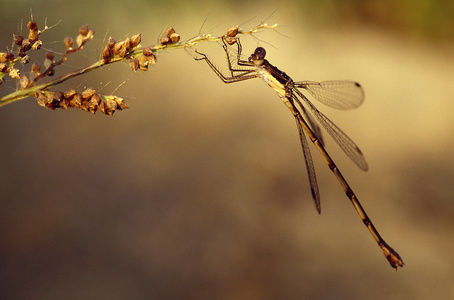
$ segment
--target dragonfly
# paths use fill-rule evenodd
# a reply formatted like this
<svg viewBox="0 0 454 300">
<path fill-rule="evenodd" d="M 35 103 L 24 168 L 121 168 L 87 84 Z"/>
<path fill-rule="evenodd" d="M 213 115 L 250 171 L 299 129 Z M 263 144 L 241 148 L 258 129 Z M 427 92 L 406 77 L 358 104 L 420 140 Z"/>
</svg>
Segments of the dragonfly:
<svg viewBox="0 0 454 300">
<path fill-rule="evenodd" d="M 306 135 L 319 151 L 331 170 L 334 174 L 365 225 L 383 252 L 392 268 L 404 267 L 404 263 L 399 254 L 388 245 L 380 235 L 360 203 L 358 198 L 325 148 L 319 123 L 323 127 L 352 161 L 363 171 L 367 171 L 368 165 L 361 151 L 349 137 L 327 117 L 319 111 L 302 91 L 306 92 L 325 105 L 342 110 L 351 109 L 360 106 L 364 100 L 364 92 L 360 84 L 354 81 L 293 81 L 292 78 L 265 59 L 266 53 L 264 47 L 257 47 L 252 55 L 246 60 L 242 60 L 242 46 L 238 37 L 233 43 L 222 38 L 223 48 L 227 56 L 229 75 L 224 75 L 205 54 L 195 51 L 199 56 L 195 57 L 196 60 L 204 60 L 209 66 L 224 83 L 233 83 L 256 78 L 261 78 L 275 91 L 295 118 L 302 147 L 312 195 L 317 211 L 321 214 L 320 196 L 313 162 Z M 230 53 L 233 44 L 237 45 L 236 57 Z"/>
</svg>

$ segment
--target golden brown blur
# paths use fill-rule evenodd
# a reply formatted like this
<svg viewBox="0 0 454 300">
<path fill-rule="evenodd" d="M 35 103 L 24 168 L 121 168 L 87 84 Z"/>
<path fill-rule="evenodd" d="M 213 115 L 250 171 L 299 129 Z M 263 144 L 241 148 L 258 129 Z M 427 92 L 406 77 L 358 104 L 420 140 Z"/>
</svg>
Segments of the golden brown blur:
<svg viewBox="0 0 454 300">
<path fill-rule="evenodd" d="M 267 49 L 267 59 L 296 80 L 352 79 L 362 83 L 367 99 L 360 108 L 350 111 L 333 110 L 314 100 L 314 104 L 354 140 L 368 159 L 369 172 L 359 171 L 326 134 L 326 146 L 385 241 L 401 255 L 406 265 L 397 271 L 392 269 L 316 149 L 311 146 L 321 194 L 322 213 L 318 216 L 312 200 L 295 121 L 274 91 L 259 79 L 225 85 L 203 61 L 196 61 L 184 50 L 159 51 L 156 63 L 145 72 L 133 72 L 128 64 L 115 64 L 65 82 L 58 90 L 90 89 L 124 98 L 130 109 L 116 112 L 114 116 L 94 115 L 77 110 L 49 110 L 38 105 L 33 97 L 0 107 L 0 299 L 449 299 L 454 293 L 454 167 L 452 150 L 454 146 L 454 30 L 452 1 L 281 1 L 138 1 L 0 1 L 0 50 L 11 47 L 13 33 L 25 33 L 31 10 L 37 24 L 58 25 L 46 32 L 42 48 L 63 54 L 65 36 L 76 36 L 82 23 L 96 30 L 95 38 L 80 53 L 74 54 L 54 76 L 82 67 L 99 59 L 110 35 L 119 41 L 141 32 L 143 46 L 156 45 L 167 28 L 174 27 L 182 41 L 203 32 L 221 35 L 236 24 L 247 30 L 265 20 L 280 27 L 241 37 L 245 56 L 251 54 L 258 45 Z M 194 48 L 207 54 L 218 67 L 228 70 L 220 44 L 199 42 Z M 10 82 L 2 84 L 0 94 L 19 88 Z"/>
</svg>

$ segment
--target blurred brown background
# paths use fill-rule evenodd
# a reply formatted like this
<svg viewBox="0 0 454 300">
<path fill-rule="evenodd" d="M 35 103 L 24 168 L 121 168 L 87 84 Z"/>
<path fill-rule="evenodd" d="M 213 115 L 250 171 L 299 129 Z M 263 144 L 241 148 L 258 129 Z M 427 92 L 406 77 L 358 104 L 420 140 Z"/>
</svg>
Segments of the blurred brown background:
<svg viewBox="0 0 454 300">
<path fill-rule="evenodd" d="M 454 127 L 453 1 L 231 1 L 227 2 L 203 1 L 0 1 L 1 49 L 11 46 L 13 32 L 17 34 L 30 18 L 30 7 L 39 26 L 60 24 L 43 35 L 44 48 L 62 52 L 64 36 L 76 37 L 80 26 L 85 23 L 96 30 L 95 38 L 80 54 L 74 55 L 55 75 L 84 66 L 98 59 L 105 39 L 112 35 L 118 40 L 142 32 L 143 45 L 155 45 L 162 31 L 172 25 L 185 40 L 201 32 L 220 35 L 236 24 L 247 30 L 273 14 L 267 22 L 280 24 L 276 31 L 268 30 L 242 38 L 245 54 L 250 54 L 257 45 L 267 48 L 269 60 L 297 80 L 353 79 L 360 82 L 366 90 L 366 102 L 354 111 L 337 111 L 315 103 L 362 148 L 371 169 L 362 174 L 327 137 L 328 148 L 385 240 L 400 253 L 407 265 L 396 272 L 391 268 L 326 165 L 312 146 L 322 198 L 322 215 L 317 214 L 312 201 L 294 119 L 273 91 L 260 79 L 225 86 L 203 62 L 197 62 L 183 50 L 160 51 L 157 64 L 147 72 L 131 72 L 127 63 L 116 64 L 74 79 L 60 86 L 59 90 L 90 87 L 109 94 L 126 81 L 114 94 L 125 97 L 130 108 L 111 117 L 74 110 L 45 110 L 31 98 L 0 107 L 0 299 L 448 299 L 454 294 L 454 187 L 453 141 Z M 222 49 L 215 43 L 202 43 L 195 46 L 226 68 Z M 1 87 L 1 96 L 15 88 L 11 81 Z"/>
</svg>

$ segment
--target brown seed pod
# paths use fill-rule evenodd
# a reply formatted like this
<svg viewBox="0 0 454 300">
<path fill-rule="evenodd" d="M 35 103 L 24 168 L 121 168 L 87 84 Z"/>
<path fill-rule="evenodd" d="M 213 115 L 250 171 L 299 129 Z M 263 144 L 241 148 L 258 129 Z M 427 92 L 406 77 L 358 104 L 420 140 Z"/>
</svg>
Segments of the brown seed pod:
<svg viewBox="0 0 454 300">
<path fill-rule="evenodd" d="M 53 61 L 53 60 L 55 56 L 54 52 L 51 50 L 46 53 L 46 58 L 49 60 Z"/>
<path fill-rule="evenodd" d="M 160 42 L 161 45 L 165 45 L 170 44 L 170 38 L 166 36 L 165 37 L 161 37 Z"/>
<path fill-rule="evenodd" d="M 14 34 L 13 36 L 14 38 L 14 43 L 19 46 L 21 46 L 22 45 L 23 37 L 19 35 Z"/>
<path fill-rule="evenodd" d="M 170 38 L 171 35 L 175 33 L 175 32 L 174 28 L 170 27 L 166 30 L 166 33 L 165 31 L 166 36 Z"/>
<path fill-rule="evenodd" d="M 102 53 L 102 57 L 104 60 L 108 60 L 110 58 L 111 54 L 111 53 L 110 49 L 108 45 L 106 45 L 103 49 Z"/>
<path fill-rule="evenodd" d="M 153 51 L 149 48 L 144 48 L 143 51 L 143 55 L 148 56 L 153 55 Z"/>
<path fill-rule="evenodd" d="M 80 35 L 84 37 L 87 36 L 89 29 L 87 24 L 85 24 L 81 26 L 79 30 Z"/>
<path fill-rule="evenodd" d="M 111 98 L 110 97 L 106 99 L 105 104 L 105 111 L 107 115 L 113 115 L 117 107 L 117 102 Z"/>
<path fill-rule="evenodd" d="M 30 40 L 28 39 L 23 39 L 22 42 L 22 44 L 20 49 L 23 50 L 28 50 L 30 48 L 31 44 Z"/>
<path fill-rule="evenodd" d="M 34 62 L 36 63 L 33 63 L 31 68 L 33 73 L 36 75 L 34 76 L 38 76 L 40 74 L 41 68 L 41 64 L 40 66 L 39 62 Z"/>
<path fill-rule="evenodd" d="M 230 28 L 227 33 L 226 36 L 229 37 L 234 37 L 236 36 L 238 32 L 238 28 L 240 27 L 236 26 L 231 28 Z"/>
<path fill-rule="evenodd" d="M 23 64 L 25 64 L 29 63 L 30 59 L 31 58 L 27 55 L 25 55 L 20 58 L 20 62 Z"/>
<path fill-rule="evenodd" d="M 71 49 L 73 45 L 73 38 L 69 37 L 66 37 L 64 40 L 64 42 L 66 49 Z"/>
<path fill-rule="evenodd" d="M 109 48 L 113 48 L 115 46 L 116 42 L 116 41 L 113 37 L 109 37 L 109 39 L 107 45 Z"/>
<path fill-rule="evenodd" d="M 104 101 L 101 101 L 98 106 L 98 109 L 101 113 L 106 114 L 106 106 Z"/>
<path fill-rule="evenodd" d="M 76 39 L 76 43 L 78 47 L 80 47 L 86 38 L 80 34 L 79 34 Z"/>
<path fill-rule="evenodd" d="M 119 97 L 113 96 L 114 97 L 114 101 L 117 103 L 117 107 L 121 110 L 129 108 L 123 100 L 123 99 Z"/>
<path fill-rule="evenodd" d="M 237 38 L 236 37 L 232 37 L 227 36 L 223 37 L 223 40 L 230 45 L 232 45 L 236 43 L 237 42 Z"/>
<path fill-rule="evenodd" d="M 90 88 L 89 88 L 85 90 L 81 93 L 82 98 L 85 100 L 85 99 L 89 99 L 95 94 L 95 90 L 94 90 Z"/>
<path fill-rule="evenodd" d="M 14 54 L 13 54 L 10 52 L 0 52 L 0 63 L 3 63 L 14 59 Z"/>
<path fill-rule="evenodd" d="M 22 90 L 23 89 L 27 88 L 30 83 L 30 81 L 28 77 L 27 76 L 23 75 L 20 80 L 20 85 Z"/>
<path fill-rule="evenodd" d="M 66 99 L 70 99 L 74 97 L 75 94 L 76 96 L 76 91 L 74 89 L 70 89 L 70 90 L 64 92 L 64 98 Z"/>
<path fill-rule="evenodd" d="M 47 102 L 47 97 L 42 93 L 37 93 L 33 96 L 37 99 L 37 103 L 41 106 L 46 106 Z"/>
<path fill-rule="evenodd" d="M 132 71 L 136 71 L 139 67 L 139 61 L 136 59 L 131 57 L 130 61 L 129 59 L 129 64 L 132 70 Z"/>
<path fill-rule="evenodd" d="M 30 30 L 29 34 L 29 38 L 30 42 L 34 42 L 38 40 L 39 34 L 38 36 L 38 31 L 37 29 L 35 30 Z"/>
<path fill-rule="evenodd" d="M 88 111 L 89 109 L 89 101 L 87 100 L 83 100 L 81 105 L 80 108 L 85 111 Z"/>
<path fill-rule="evenodd" d="M 19 69 L 14 69 L 14 68 L 9 71 L 9 76 L 13 79 L 19 79 L 20 77 L 20 73 Z"/>
<path fill-rule="evenodd" d="M 37 41 L 33 43 L 32 48 L 34 50 L 39 50 L 42 46 L 42 42 L 41 40 L 37 40 Z"/>
<path fill-rule="evenodd" d="M 92 39 L 95 33 L 96 32 L 92 29 L 89 29 L 88 32 L 87 36 L 86 37 L 86 38 L 91 39 Z"/>
<path fill-rule="evenodd" d="M 94 94 L 90 99 L 88 102 L 88 108 L 90 112 L 95 113 L 99 104 L 101 101 L 101 99 L 99 95 L 98 94 Z"/>
<path fill-rule="evenodd" d="M 66 98 L 64 98 L 60 103 L 60 107 L 61 107 L 65 109 L 69 109 L 68 108 L 70 105 L 70 100 Z"/>
<path fill-rule="evenodd" d="M 171 43 L 177 43 L 180 39 L 180 35 L 176 33 L 172 33 L 170 37 Z"/>
<path fill-rule="evenodd" d="M 152 55 L 146 56 L 148 64 L 154 65 L 155 63 L 156 65 L 156 58 L 154 54 L 150 54 Z"/>
<path fill-rule="evenodd" d="M 122 41 L 120 42 L 115 44 L 113 49 L 113 53 L 116 55 L 118 55 L 120 51 L 123 47 L 124 41 Z"/>
<path fill-rule="evenodd" d="M 57 103 L 61 102 L 64 98 L 64 94 L 60 91 L 59 91 L 52 93 L 49 98 L 53 99 L 52 100 L 52 103 Z"/>
<path fill-rule="evenodd" d="M 27 29 L 32 30 L 38 30 L 38 28 L 37 23 L 33 21 L 29 21 L 27 24 Z"/>
<path fill-rule="evenodd" d="M 76 94 L 71 98 L 70 102 L 70 106 L 75 108 L 79 108 L 82 104 L 83 99 L 81 95 L 82 94 Z"/>
<path fill-rule="evenodd" d="M 136 59 L 138 59 L 139 67 L 141 70 L 146 71 L 148 68 L 148 60 L 146 56 L 140 56 Z"/>
<path fill-rule="evenodd" d="M 141 34 L 137 34 L 131 37 L 130 45 L 131 43 L 131 48 L 135 48 L 135 47 L 139 46 L 139 45 L 141 41 Z"/>
<path fill-rule="evenodd" d="M 2 73 L 6 73 L 8 69 L 8 67 L 6 63 L 0 63 L 0 72 Z M 0 80 L 0 84 L 2 81 L 3 80 Z"/>
</svg>

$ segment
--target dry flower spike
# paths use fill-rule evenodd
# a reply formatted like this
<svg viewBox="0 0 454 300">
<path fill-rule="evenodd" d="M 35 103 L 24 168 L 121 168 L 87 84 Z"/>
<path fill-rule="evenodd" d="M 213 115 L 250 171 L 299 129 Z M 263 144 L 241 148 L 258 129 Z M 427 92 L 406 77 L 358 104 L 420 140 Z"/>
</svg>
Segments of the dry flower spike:
<svg viewBox="0 0 454 300">
<path fill-rule="evenodd" d="M 93 90 L 88 89 L 80 93 L 72 90 L 63 93 L 49 91 L 49 89 L 71 78 L 84 74 L 89 71 L 102 67 L 107 64 L 128 60 L 131 70 L 147 70 L 149 65 L 156 64 L 155 52 L 165 49 L 181 49 L 192 46 L 199 42 L 208 41 L 219 41 L 223 39 L 231 39 L 228 41 L 234 43 L 237 34 L 252 34 L 262 28 L 274 28 L 262 23 L 249 31 L 243 31 L 234 26 L 224 36 L 214 37 L 208 34 L 204 35 L 199 35 L 180 43 L 180 36 L 171 26 L 167 29 L 159 44 L 141 49 L 140 44 L 142 39 L 141 34 L 137 34 L 118 43 L 111 36 L 102 50 L 101 59 L 87 66 L 52 79 L 48 77 L 55 74 L 56 68 L 67 60 L 70 54 L 81 51 L 86 43 L 94 37 L 95 31 L 85 24 L 80 27 L 76 40 L 68 35 L 63 42 L 66 50 L 62 56 L 56 55 L 52 50 L 46 51 L 45 58 L 42 63 L 34 61 L 30 68 L 19 71 L 15 64 L 20 63 L 26 65 L 31 61 L 28 51 L 42 49 L 42 42 L 39 38 L 41 34 L 49 29 L 46 25 L 42 30 L 38 30 L 38 24 L 34 21 L 29 21 L 27 25 L 28 33 L 24 36 L 17 34 L 13 35 L 12 49 L 0 53 L 0 85 L 4 82 L 7 75 L 16 81 L 19 88 L 5 96 L 0 97 L 0 106 L 32 96 L 37 99 L 38 104 L 52 109 L 61 108 L 68 109 L 69 107 L 78 108 L 94 113 L 98 110 L 107 115 L 112 115 L 116 110 L 128 108 L 120 97 L 100 95 Z M 44 83 L 45 78 L 50 79 Z"/>
<path fill-rule="evenodd" d="M 68 109 L 69 107 L 81 109 L 95 114 L 97 110 L 106 115 L 112 115 L 117 110 L 121 110 L 129 107 L 124 103 L 122 98 L 110 95 L 101 95 L 97 93 L 92 89 L 87 89 L 80 93 L 76 93 L 76 91 L 72 89 L 65 92 L 64 93 L 59 91 L 55 92 L 47 91 L 42 91 L 34 94 L 34 96 L 37 100 L 38 104 L 44 107 L 54 110 L 58 108 Z"/>
</svg>

